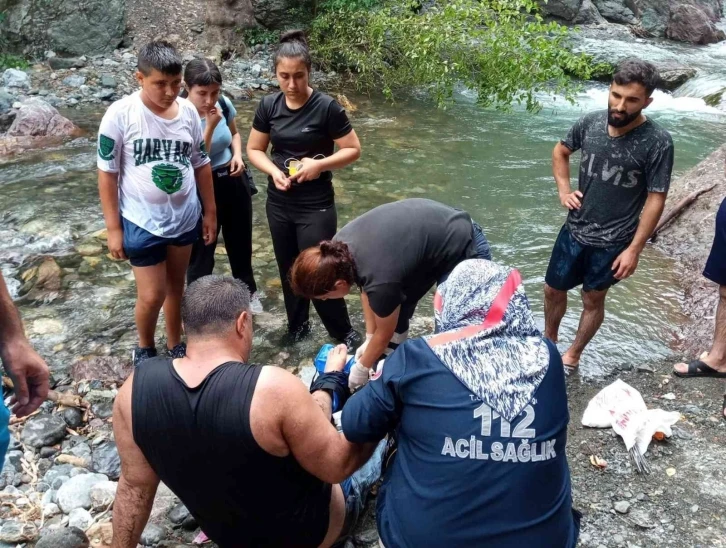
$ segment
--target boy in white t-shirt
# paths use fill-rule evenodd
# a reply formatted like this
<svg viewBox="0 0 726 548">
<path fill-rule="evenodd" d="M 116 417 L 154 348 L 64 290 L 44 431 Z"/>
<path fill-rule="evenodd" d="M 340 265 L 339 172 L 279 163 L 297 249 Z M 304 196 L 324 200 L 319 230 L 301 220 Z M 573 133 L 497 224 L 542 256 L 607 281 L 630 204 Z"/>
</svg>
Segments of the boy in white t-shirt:
<svg viewBox="0 0 726 548">
<path fill-rule="evenodd" d="M 112 104 L 105 114 L 99 128 L 97 161 L 100 199 L 108 232 L 108 248 L 114 259 L 129 259 L 137 284 L 135 315 L 139 341 L 133 355 L 134 365 L 157 354 L 154 335 L 159 313 L 163 305 L 166 322 L 167 352 L 174 357 L 183 357 L 186 349 L 181 340 L 180 304 L 192 245 L 201 235 L 208 246 L 216 241 L 216 212 L 210 163 L 205 150 L 201 122 L 195 107 L 188 100 L 178 97 L 182 82 L 182 61 L 174 47 L 162 40 L 146 44 L 139 52 L 137 77 L 141 90 Z M 197 189 L 204 206 L 204 217 L 197 195 Z"/>
</svg>

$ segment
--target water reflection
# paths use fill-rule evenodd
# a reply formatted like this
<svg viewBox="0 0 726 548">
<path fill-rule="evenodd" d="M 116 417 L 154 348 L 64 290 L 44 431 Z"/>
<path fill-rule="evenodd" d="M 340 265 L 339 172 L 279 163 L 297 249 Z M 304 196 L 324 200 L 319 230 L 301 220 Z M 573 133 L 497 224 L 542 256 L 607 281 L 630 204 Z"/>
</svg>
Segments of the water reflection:
<svg viewBox="0 0 726 548">
<path fill-rule="evenodd" d="M 497 260 L 521 269 L 537 320 L 542 323 L 542 283 L 552 245 L 566 214 L 558 202 L 549 160 L 553 143 L 564 134 L 583 109 L 596 106 L 592 103 L 577 107 L 561 104 L 536 116 L 517 111 L 507 114 L 482 109 L 464 100 L 448 110 L 438 110 L 425 102 L 411 100 L 389 105 L 376 98 L 350 96 L 359 108 L 352 119 L 364 147 L 361 161 L 335 176 L 340 226 L 378 204 L 409 197 L 424 196 L 466 209 L 486 230 Z M 85 244 L 99 245 L 103 222 L 96 189 L 95 147 L 89 140 L 78 140 L 73 146 L 35 153 L 0 167 L 0 268 L 18 280 L 37 254 L 51 253 L 63 269 L 63 295 L 51 303 L 20 302 L 29 335 L 56 369 L 69 365 L 80 354 L 129 353 L 135 342 L 133 311 L 135 288 L 128 263 L 113 261 L 104 253 L 81 256 L 78 249 Z M 670 260 L 652 249 L 646 249 L 636 276 L 614 288 L 608 301 L 606 322 L 583 358 L 583 373 L 595 376 L 624 363 L 667 357 L 668 343 L 674 324 L 679 321 L 679 293 Z M 284 304 L 264 211 L 264 178 L 257 173 L 260 194 L 254 198 L 254 265 L 267 313 L 255 317 L 256 331 L 253 360 L 258 363 L 275 362 L 295 370 L 308 363 L 327 336 L 317 321 L 311 339 L 291 349 L 278 344 L 284 330 Z M 718 145 L 726 124 L 724 116 L 706 120 L 679 116 L 675 111 L 664 109 L 652 114 L 675 135 L 678 172 L 692 166 Z M 580 309 L 578 296 L 572 292 L 569 311 L 562 325 L 562 340 L 569 343 L 576 330 Z M 419 306 L 411 332 L 418 336 L 431 328 L 432 303 L 428 299 Z M 238 128 L 250 127 L 255 102 L 238 104 Z M 93 133 L 102 112 L 69 112 Z M 363 323 L 358 297 L 348 297 L 354 323 L 362 327 Z M 216 270 L 221 273 L 231 273 L 220 246 Z M 21 282 L 13 281 L 10 288 L 17 292 Z M 162 328 L 156 337 L 161 345 Z"/>
</svg>

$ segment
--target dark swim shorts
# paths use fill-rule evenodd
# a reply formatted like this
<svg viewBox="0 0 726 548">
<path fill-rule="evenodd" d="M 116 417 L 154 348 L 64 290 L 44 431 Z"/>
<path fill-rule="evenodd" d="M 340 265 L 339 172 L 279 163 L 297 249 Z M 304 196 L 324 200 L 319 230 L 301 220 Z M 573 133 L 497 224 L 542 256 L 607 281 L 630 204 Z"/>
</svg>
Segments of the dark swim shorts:
<svg viewBox="0 0 726 548">
<path fill-rule="evenodd" d="M 566 225 L 561 230 L 555 243 L 545 278 L 546 284 L 557 290 L 567 291 L 582 284 L 584 291 L 600 291 L 605 290 L 617 283 L 612 266 L 615 260 L 629 244 L 625 243 L 603 248 L 583 245 L 573 238 Z"/>
<path fill-rule="evenodd" d="M 710 280 L 722 286 L 726 286 L 726 199 L 724 199 L 721 204 L 716 217 L 715 235 L 711 251 L 704 270 L 703 275 Z"/>
<path fill-rule="evenodd" d="M 201 235 L 202 229 L 202 219 L 200 218 L 195 228 L 177 237 L 171 238 L 166 238 L 155 235 L 122 217 L 123 233 L 123 245 L 124 251 L 132 266 L 139 267 L 153 266 L 166 260 L 167 252 L 167 245 L 184 246 L 193 244 Z"/>
</svg>

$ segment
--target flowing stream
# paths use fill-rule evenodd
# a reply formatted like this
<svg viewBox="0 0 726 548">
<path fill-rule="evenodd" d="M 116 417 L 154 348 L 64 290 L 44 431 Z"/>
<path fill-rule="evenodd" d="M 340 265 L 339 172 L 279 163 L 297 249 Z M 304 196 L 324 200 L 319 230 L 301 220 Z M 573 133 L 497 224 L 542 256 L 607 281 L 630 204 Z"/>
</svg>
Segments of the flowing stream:
<svg viewBox="0 0 726 548">
<path fill-rule="evenodd" d="M 391 105 L 376 97 L 348 95 L 357 108 L 351 119 L 364 147 L 361 161 L 335 175 L 340 226 L 376 205 L 407 197 L 426 196 L 467 210 L 486 229 L 496 260 L 521 269 L 538 323 L 542 324 L 542 291 L 544 275 L 555 237 L 567 214 L 558 201 L 550 165 L 551 148 L 583 112 L 606 107 L 607 89 L 604 85 L 587 83 L 574 106 L 558 98 L 542 97 L 544 108 L 538 115 L 519 111 L 504 113 L 478 107 L 469 93 L 461 93 L 452 107 L 441 111 L 424 99 L 408 98 Z M 40 255 L 52 255 L 63 270 L 61 295 L 48 303 L 19 301 L 29 336 L 59 374 L 79 356 L 94 354 L 128 355 L 135 342 L 133 315 L 135 288 L 128 264 L 109 260 L 97 234 L 104 228 L 96 187 L 94 135 L 103 112 L 74 110 L 64 113 L 89 132 L 91 140 L 83 138 L 61 147 L 28 153 L 0 166 L 0 265 L 15 295 L 23 283 L 22 276 Z M 583 375 L 598 376 L 622 365 L 667 358 L 674 327 L 680 320 L 678 274 L 669 258 L 647 247 L 635 276 L 611 290 L 605 323 L 583 357 Z M 658 92 L 648 114 L 672 132 L 676 148 L 676 173 L 683 173 L 725 141 L 726 112 L 704 104 L 699 81 L 726 82 L 726 44 L 702 48 L 645 44 L 657 55 L 671 55 L 674 47 L 701 69 L 702 76 L 687 85 L 698 91 L 669 94 Z M 254 267 L 267 313 L 255 317 L 256 331 L 253 362 L 282 364 L 294 371 L 307 364 L 327 337 L 315 315 L 313 337 L 291 349 L 279 343 L 285 323 L 280 284 L 264 212 L 265 180 L 257 173 L 259 193 L 254 199 Z M 561 333 L 562 348 L 572 339 L 580 315 L 579 296 L 573 291 Z M 412 330 L 415 336 L 431 329 L 432 307 L 429 299 L 419 305 Z M 238 126 L 246 136 L 257 100 L 239 104 Z M 363 322 L 357 295 L 348 298 L 353 321 L 362 330 Z M 216 268 L 220 273 L 230 272 L 220 245 Z M 157 340 L 161 349 L 163 330 L 160 323 Z"/>
</svg>

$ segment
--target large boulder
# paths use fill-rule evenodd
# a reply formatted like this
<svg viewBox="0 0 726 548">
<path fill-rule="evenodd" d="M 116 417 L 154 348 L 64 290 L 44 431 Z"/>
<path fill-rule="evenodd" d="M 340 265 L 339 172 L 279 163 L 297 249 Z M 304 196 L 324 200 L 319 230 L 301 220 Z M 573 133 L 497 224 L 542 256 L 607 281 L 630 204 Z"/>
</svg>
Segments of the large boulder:
<svg viewBox="0 0 726 548">
<path fill-rule="evenodd" d="M 303 25 L 296 20 L 300 17 L 302 11 L 312 9 L 313 1 L 309 0 L 296 1 L 286 0 L 252 0 L 255 18 L 259 24 L 269 29 L 280 29 L 288 27 L 295 28 L 299 28 Z M 557 0 L 557 2 L 577 2 L 580 0 Z"/>
<path fill-rule="evenodd" d="M 11 88 L 19 88 L 26 89 L 30 88 L 30 78 L 26 72 L 12 68 L 8 68 L 3 72 L 2 81 L 4 86 Z"/>
<path fill-rule="evenodd" d="M 12 125 L 8 131 L 8 136 L 52 136 L 56 137 L 73 135 L 79 130 L 71 121 L 59 114 L 57 110 L 45 101 L 37 98 L 32 98 L 23 102 Z"/>
<path fill-rule="evenodd" d="M 660 75 L 661 81 L 660 87 L 665 90 L 672 91 L 678 88 L 697 74 L 697 70 L 691 67 L 674 63 L 662 62 L 664 63 L 656 63 Z"/>
<path fill-rule="evenodd" d="M 13 50 L 38 54 L 49 49 L 59 53 L 72 55 L 95 54 L 111 51 L 122 42 L 126 24 L 126 0 L 85 0 L 81 2 L 74 0 L 0 0 L 0 11 L 6 15 L 2 33 L 9 46 Z"/>
<path fill-rule="evenodd" d="M 573 22 L 579 25 L 584 25 L 601 24 L 607 22 L 601 14 L 598 9 L 593 3 L 592 0 L 583 0 L 578 12 Z"/>
<path fill-rule="evenodd" d="M 244 48 L 243 37 L 239 30 L 253 28 L 257 25 L 254 14 L 254 9 L 251 0 L 207 0 L 206 4 L 205 25 L 205 40 L 218 57 L 224 50 L 235 51 Z"/>
<path fill-rule="evenodd" d="M 616 23 L 629 24 L 633 24 L 637 23 L 637 19 L 631 8 L 627 4 L 625 0 L 593 0 L 593 2 L 602 16 L 608 20 Z"/>
<path fill-rule="evenodd" d="M 666 36 L 671 39 L 698 44 L 709 44 L 718 42 L 726 39 L 726 33 L 716 27 L 708 12 L 697 6 L 681 5 L 676 7 L 672 10 L 670 20 L 666 32 Z"/>
</svg>

